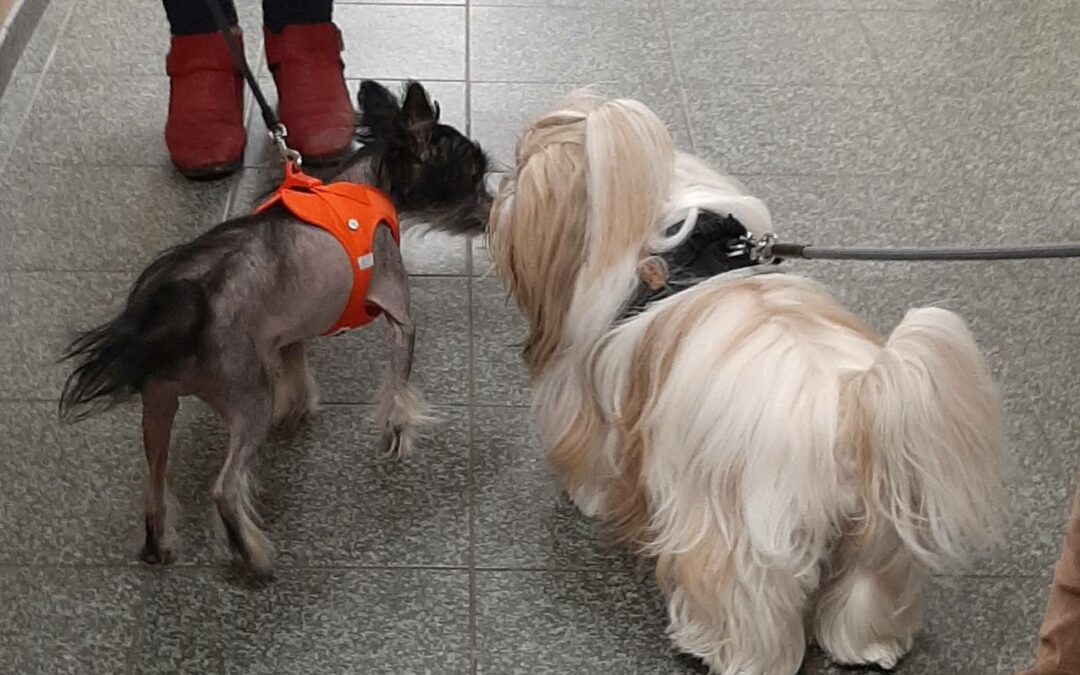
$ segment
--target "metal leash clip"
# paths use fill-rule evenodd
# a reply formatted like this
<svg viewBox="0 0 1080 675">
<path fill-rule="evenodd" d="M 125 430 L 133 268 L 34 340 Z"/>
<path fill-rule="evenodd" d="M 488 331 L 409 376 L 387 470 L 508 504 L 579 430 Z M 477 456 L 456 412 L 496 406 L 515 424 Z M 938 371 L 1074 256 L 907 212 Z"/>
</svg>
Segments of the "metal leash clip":
<svg viewBox="0 0 1080 675">
<path fill-rule="evenodd" d="M 750 234 L 746 235 L 749 248 L 749 256 L 752 261 L 765 265 L 773 263 L 776 259 L 773 248 L 777 238 L 774 233 L 767 233 L 759 239 Z"/>
<path fill-rule="evenodd" d="M 302 166 L 302 157 L 299 152 L 289 147 L 286 142 L 287 130 L 283 123 L 278 123 L 269 132 L 269 136 L 274 143 L 281 157 L 286 161 L 291 162 L 297 167 Z"/>
</svg>

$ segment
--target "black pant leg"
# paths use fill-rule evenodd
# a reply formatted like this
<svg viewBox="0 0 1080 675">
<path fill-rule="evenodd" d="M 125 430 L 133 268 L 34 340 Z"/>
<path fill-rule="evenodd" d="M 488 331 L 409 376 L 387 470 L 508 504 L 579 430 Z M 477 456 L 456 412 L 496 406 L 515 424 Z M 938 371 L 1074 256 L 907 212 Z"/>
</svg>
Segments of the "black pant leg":
<svg viewBox="0 0 1080 675">
<path fill-rule="evenodd" d="M 322 23 L 331 21 L 333 0 L 263 0 L 264 26 L 272 32 L 279 32 L 288 25 L 309 24 Z"/>
<path fill-rule="evenodd" d="M 170 33 L 175 36 L 181 36 L 208 33 L 218 30 L 205 0 L 162 0 L 170 26 Z M 221 3 L 223 10 L 231 25 L 237 25 L 237 13 L 232 0 L 210 0 Z"/>
</svg>

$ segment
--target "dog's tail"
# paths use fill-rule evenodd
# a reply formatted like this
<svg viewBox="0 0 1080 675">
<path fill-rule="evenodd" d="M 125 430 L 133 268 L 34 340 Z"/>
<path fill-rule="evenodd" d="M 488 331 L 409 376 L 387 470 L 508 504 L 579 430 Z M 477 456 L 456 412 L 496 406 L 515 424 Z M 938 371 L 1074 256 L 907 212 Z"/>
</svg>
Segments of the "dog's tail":
<svg viewBox="0 0 1080 675">
<path fill-rule="evenodd" d="M 139 391 L 153 377 L 168 377 L 188 358 L 198 353 L 204 331 L 210 319 L 210 307 L 206 290 L 198 281 L 170 280 L 136 285 L 121 313 L 105 324 L 80 334 L 65 351 L 62 360 L 75 362 L 76 366 L 65 382 L 60 399 L 60 414 L 63 419 L 76 420 L 120 402 Z"/>
<path fill-rule="evenodd" d="M 843 408 L 845 434 L 859 461 L 868 528 L 891 526 L 918 561 L 935 570 L 968 561 L 969 554 L 999 540 L 1005 500 L 1003 485 L 1004 439 L 1000 396 L 972 335 L 960 316 L 937 307 L 911 310 L 890 337 L 874 364 L 846 383 Z"/>
</svg>

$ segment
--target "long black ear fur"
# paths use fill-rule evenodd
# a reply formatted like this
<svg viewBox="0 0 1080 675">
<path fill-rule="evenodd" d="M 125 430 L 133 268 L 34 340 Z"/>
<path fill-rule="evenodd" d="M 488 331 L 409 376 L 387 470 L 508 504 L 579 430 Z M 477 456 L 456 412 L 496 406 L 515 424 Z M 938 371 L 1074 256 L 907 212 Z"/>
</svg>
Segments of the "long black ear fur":
<svg viewBox="0 0 1080 675">
<path fill-rule="evenodd" d="M 401 124 L 401 105 L 396 97 L 384 85 L 372 80 L 363 80 L 358 95 L 358 125 L 360 129 L 361 139 L 365 142 L 377 141 L 390 142 L 401 142 L 402 129 Z"/>
</svg>

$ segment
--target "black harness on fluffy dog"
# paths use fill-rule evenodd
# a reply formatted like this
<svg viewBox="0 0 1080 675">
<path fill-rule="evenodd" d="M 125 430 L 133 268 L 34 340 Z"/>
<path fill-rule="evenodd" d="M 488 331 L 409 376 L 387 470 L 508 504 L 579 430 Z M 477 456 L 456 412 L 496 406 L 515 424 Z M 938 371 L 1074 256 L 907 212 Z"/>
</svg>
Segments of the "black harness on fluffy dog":
<svg viewBox="0 0 1080 675">
<path fill-rule="evenodd" d="M 746 228 L 735 218 L 702 210 L 698 216 L 693 231 L 674 249 L 644 259 L 639 267 L 640 278 L 637 290 L 618 318 L 624 320 L 643 312 L 651 303 L 674 295 L 718 275 L 744 268 L 762 265 Z M 669 227 L 669 232 L 676 231 L 686 220 Z M 778 263 L 780 259 L 774 259 L 770 264 Z"/>
</svg>

